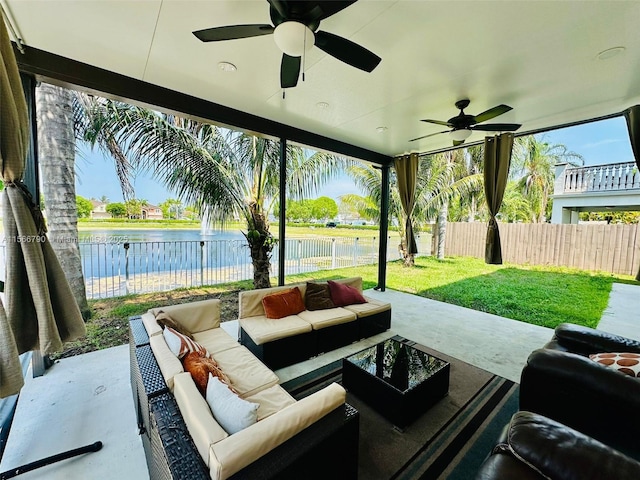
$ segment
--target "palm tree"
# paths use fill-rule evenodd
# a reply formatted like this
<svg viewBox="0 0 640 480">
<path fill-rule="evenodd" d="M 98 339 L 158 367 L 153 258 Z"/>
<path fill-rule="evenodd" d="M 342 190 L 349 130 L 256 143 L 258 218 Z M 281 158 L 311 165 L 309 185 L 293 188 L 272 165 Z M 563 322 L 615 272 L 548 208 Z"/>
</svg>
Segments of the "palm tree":
<svg viewBox="0 0 640 480">
<path fill-rule="evenodd" d="M 114 140 L 115 144 L 122 148 L 134 168 L 149 171 L 169 188 L 173 190 L 184 203 L 194 205 L 203 216 L 221 225 L 234 218 L 243 218 L 246 225 L 246 235 L 254 271 L 254 288 L 270 287 L 270 259 L 276 240 L 270 232 L 268 218 L 279 193 L 279 174 L 280 142 L 222 129 L 214 126 L 117 102 L 102 99 L 94 103 L 90 115 L 94 120 L 84 132 L 84 138 L 95 142 L 100 134 Z M 286 153 L 287 171 L 287 194 L 289 198 L 304 198 L 315 192 L 324 182 L 338 175 L 346 161 L 331 154 L 311 151 L 288 144 Z"/>
<path fill-rule="evenodd" d="M 38 139 L 39 163 L 43 180 L 43 194 L 47 219 L 49 238 L 72 290 L 75 299 L 85 320 L 90 317 L 91 311 L 88 306 L 78 243 L 77 214 L 75 187 L 75 145 L 73 125 L 73 98 L 70 90 L 43 83 L 36 90 L 36 100 Z"/>
<path fill-rule="evenodd" d="M 532 212 L 531 222 L 545 222 L 549 196 L 553 193 L 554 175 L 554 164 L 565 162 L 575 165 L 580 165 L 584 163 L 582 156 L 577 153 L 569 151 L 565 145 L 559 144 L 551 144 L 545 141 L 542 137 L 529 136 L 516 138 L 513 152 L 511 174 L 518 182 L 520 190 L 530 203 Z"/>
<path fill-rule="evenodd" d="M 461 171 L 461 164 L 452 161 L 461 154 L 450 152 L 420 158 L 416 185 L 415 204 L 412 214 L 412 221 L 416 231 L 420 231 L 422 225 L 440 213 L 446 215 L 449 200 L 457 195 L 463 196 L 472 191 L 477 191 L 482 180 L 480 175 L 456 176 Z M 347 173 L 361 190 L 366 193 L 366 197 L 350 196 L 342 196 L 341 200 L 353 206 L 363 217 L 371 219 L 380 217 L 379 207 L 381 196 L 381 174 L 379 170 L 363 165 L 354 165 L 347 168 Z M 399 247 L 405 266 L 413 266 L 413 255 L 409 255 L 404 240 L 405 236 L 404 227 L 406 218 L 401 203 L 394 173 L 392 170 L 390 177 L 389 220 L 399 226 L 400 243 Z M 444 241 L 444 230 L 447 221 L 442 221 L 441 226 L 441 237 Z M 437 251 L 443 256 L 444 244 Z"/>
</svg>

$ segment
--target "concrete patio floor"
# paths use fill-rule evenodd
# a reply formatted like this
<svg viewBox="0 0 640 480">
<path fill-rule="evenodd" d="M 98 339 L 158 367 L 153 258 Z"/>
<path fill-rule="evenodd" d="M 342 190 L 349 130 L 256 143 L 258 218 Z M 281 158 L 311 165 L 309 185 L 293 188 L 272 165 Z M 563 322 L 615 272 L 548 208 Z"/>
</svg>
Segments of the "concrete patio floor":
<svg viewBox="0 0 640 480">
<path fill-rule="evenodd" d="M 124 345 L 58 361 L 44 376 L 35 379 L 29 374 L 20 396 L 15 417 L 0 468 L 0 472 L 71 449 L 100 441 L 104 444 L 102 450 L 64 461 L 21 475 L 21 479 L 73 480 L 78 479 L 147 479 L 148 475 L 142 444 L 137 430 L 129 378 L 129 359 L 128 346 Z M 522 368 L 530 352 L 546 343 L 553 336 L 550 329 L 536 326 L 391 290 L 380 292 L 369 290 L 366 295 L 392 302 L 392 326 L 390 331 L 276 372 L 282 382 L 397 334 L 406 337 L 471 364 L 517 382 Z M 637 314 L 640 286 L 615 284 L 599 328 L 604 330 L 640 340 L 640 318 Z M 223 327 L 233 334 L 237 328 L 237 322 L 223 322 Z"/>
</svg>

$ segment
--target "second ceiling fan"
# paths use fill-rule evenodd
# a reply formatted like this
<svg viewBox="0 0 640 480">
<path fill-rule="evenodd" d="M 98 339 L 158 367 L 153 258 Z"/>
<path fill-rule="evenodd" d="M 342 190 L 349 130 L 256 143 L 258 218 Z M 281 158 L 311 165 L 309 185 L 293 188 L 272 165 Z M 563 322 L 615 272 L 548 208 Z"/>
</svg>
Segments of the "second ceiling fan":
<svg viewBox="0 0 640 480">
<path fill-rule="evenodd" d="M 367 72 L 373 71 L 382 59 L 365 48 L 342 37 L 323 31 L 318 31 L 321 21 L 339 12 L 354 3 L 357 0 L 337 1 L 266 0 L 270 6 L 270 17 L 273 25 L 261 24 L 236 25 L 217 27 L 194 31 L 194 35 L 203 42 L 221 41 L 273 34 L 276 43 L 283 53 L 280 71 L 281 88 L 296 87 L 300 72 L 302 55 L 314 45 L 330 55 L 345 63 Z"/>
<path fill-rule="evenodd" d="M 449 133 L 452 138 L 454 147 L 460 145 L 471 135 L 473 131 L 487 131 L 506 132 L 515 131 L 521 127 L 521 124 L 501 123 L 486 124 L 480 125 L 480 123 L 490 120 L 511 110 L 512 107 L 502 104 L 487 110 L 477 115 L 471 115 L 465 114 L 464 109 L 468 107 L 471 101 L 467 99 L 456 101 L 455 106 L 461 111 L 458 115 L 449 119 L 448 121 L 444 121 L 425 119 L 420 121 L 449 127 L 451 129 L 415 138 L 409 141 L 415 141 L 440 134 Z"/>
</svg>

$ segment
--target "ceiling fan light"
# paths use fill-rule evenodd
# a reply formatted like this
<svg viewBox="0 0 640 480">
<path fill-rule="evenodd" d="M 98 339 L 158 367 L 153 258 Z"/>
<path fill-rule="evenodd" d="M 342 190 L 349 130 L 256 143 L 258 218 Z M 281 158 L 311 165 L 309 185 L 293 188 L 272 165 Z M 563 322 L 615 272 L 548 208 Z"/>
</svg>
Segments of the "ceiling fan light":
<svg viewBox="0 0 640 480">
<path fill-rule="evenodd" d="M 454 130 L 450 132 L 449 133 L 450 138 L 455 141 L 464 141 L 471 136 L 472 132 L 471 130 L 467 129 L 457 129 L 459 130 Z"/>
<path fill-rule="evenodd" d="M 278 25 L 274 31 L 274 40 L 279 49 L 284 53 L 292 57 L 300 57 L 315 44 L 315 34 L 305 25 L 296 21 L 287 21 Z"/>
</svg>

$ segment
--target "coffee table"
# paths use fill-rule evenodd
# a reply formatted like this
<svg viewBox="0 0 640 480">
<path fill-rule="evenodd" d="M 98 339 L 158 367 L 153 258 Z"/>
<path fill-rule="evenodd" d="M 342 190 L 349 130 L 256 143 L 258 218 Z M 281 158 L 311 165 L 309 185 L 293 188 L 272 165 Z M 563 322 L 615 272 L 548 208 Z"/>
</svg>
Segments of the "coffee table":
<svg viewBox="0 0 640 480">
<path fill-rule="evenodd" d="M 370 406 L 400 429 L 403 429 L 448 393 L 450 368 L 449 363 L 429 354 L 424 346 L 400 336 L 395 336 L 343 359 L 342 383 L 345 388 Z"/>
</svg>

